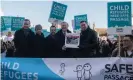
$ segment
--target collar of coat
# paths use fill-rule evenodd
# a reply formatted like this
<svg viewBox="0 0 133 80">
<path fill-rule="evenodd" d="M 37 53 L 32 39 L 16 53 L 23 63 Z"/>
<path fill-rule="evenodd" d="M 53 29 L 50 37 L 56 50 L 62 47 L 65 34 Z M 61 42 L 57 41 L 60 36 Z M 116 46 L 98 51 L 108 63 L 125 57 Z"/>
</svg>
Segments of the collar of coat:
<svg viewBox="0 0 133 80">
<path fill-rule="evenodd" d="M 58 33 L 63 34 L 62 28 Z M 67 30 L 67 33 L 71 33 L 71 31 L 69 30 Z"/>
<path fill-rule="evenodd" d="M 126 49 L 123 50 L 124 52 L 125 57 L 133 57 L 133 50 L 132 51 L 131 50 L 132 54 L 129 56 Z"/>
<path fill-rule="evenodd" d="M 83 35 L 87 34 L 91 29 L 89 27 L 85 30 L 83 32 L 82 30 L 80 34 Z"/>
</svg>

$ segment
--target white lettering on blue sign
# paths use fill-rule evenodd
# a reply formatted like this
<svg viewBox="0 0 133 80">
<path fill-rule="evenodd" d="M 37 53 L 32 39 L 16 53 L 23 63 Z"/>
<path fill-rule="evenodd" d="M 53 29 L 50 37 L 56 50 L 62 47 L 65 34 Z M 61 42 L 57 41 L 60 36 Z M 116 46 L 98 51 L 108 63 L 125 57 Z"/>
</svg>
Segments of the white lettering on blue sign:
<svg viewBox="0 0 133 80">
<path fill-rule="evenodd" d="M 110 6 L 110 10 L 129 10 L 129 6 L 127 5 L 122 6 L 118 5 L 114 6 Z"/>
</svg>

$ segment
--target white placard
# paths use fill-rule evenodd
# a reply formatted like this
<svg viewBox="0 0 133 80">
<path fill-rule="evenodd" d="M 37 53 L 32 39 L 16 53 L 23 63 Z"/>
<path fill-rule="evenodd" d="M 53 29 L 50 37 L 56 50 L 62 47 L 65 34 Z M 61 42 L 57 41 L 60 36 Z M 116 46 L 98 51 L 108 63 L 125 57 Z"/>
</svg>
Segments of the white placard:
<svg viewBox="0 0 133 80">
<path fill-rule="evenodd" d="M 80 34 L 78 33 L 66 33 L 65 40 L 65 46 L 68 48 L 78 48 L 80 40 Z"/>
<path fill-rule="evenodd" d="M 133 80 L 133 58 L 121 58 L 117 57 L 115 58 L 2 58 L 1 61 L 1 80 Z"/>
<path fill-rule="evenodd" d="M 53 72 L 65 80 L 133 80 L 133 62 L 132 64 L 133 59 L 131 58 L 76 58 L 78 59 L 70 58 L 72 59 L 68 58 L 64 58 L 66 59 L 61 58 L 59 59 L 55 58 L 49 59 L 46 58 L 42 60 L 45 62 L 43 63 L 47 64 L 48 68 Z"/>
</svg>

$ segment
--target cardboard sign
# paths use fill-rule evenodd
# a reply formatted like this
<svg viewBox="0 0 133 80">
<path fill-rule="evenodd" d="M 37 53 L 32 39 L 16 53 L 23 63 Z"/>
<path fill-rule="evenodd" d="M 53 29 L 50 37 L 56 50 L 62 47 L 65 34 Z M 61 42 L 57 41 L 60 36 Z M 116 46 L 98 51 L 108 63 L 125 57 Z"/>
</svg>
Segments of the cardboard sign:
<svg viewBox="0 0 133 80">
<path fill-rule="evenodd" d="M 107 12 L 108 10 L 108 31 L 107 29 L 108 34 L 117 34 L 118 33 L 122 35 L 129 34 L 131 34 L 132 25 L 131 10 L 131 2 L 109 2 L 108 5 L 107 9 L 108 8 Z"/>
<path fill-rule="evenodd" d="M 63 21 L 64 21 L 65 16 L 67 8 L 67 5 L 63 5 L 65 4 L 58 3 L 54 1 L 51 9 L 50 16 L 48 20 L 49 22 L 58 24 L 62 22 Z"/>
<path fill-rule="evenodd" d="M 80 39 L 80 34 L 76 33 L 66 33 L 65 40 L 65 46 L 68 48 L 78 48 Z"/>
</svg>

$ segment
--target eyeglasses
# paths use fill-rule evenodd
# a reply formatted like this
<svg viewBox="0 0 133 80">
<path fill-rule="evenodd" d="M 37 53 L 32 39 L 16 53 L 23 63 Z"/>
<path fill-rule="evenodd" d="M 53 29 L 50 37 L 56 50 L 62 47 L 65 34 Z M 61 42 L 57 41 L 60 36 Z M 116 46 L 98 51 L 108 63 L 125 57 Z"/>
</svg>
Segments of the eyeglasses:
<svg viewBox="0 0 133 80">
<path fill-rule="evenodd" d="M 131 40 L 123 40 L 123 42 L 129 42 Z"/>
<path fill-rule="evenodd" d="M 30 25 L 28 23 L 24 23 L 24 25 Z"/>
<path fill-rule="evenodd" d="M 62 27 L 66 27 L 66 25 L 62 25 Z"/>
</svg>

